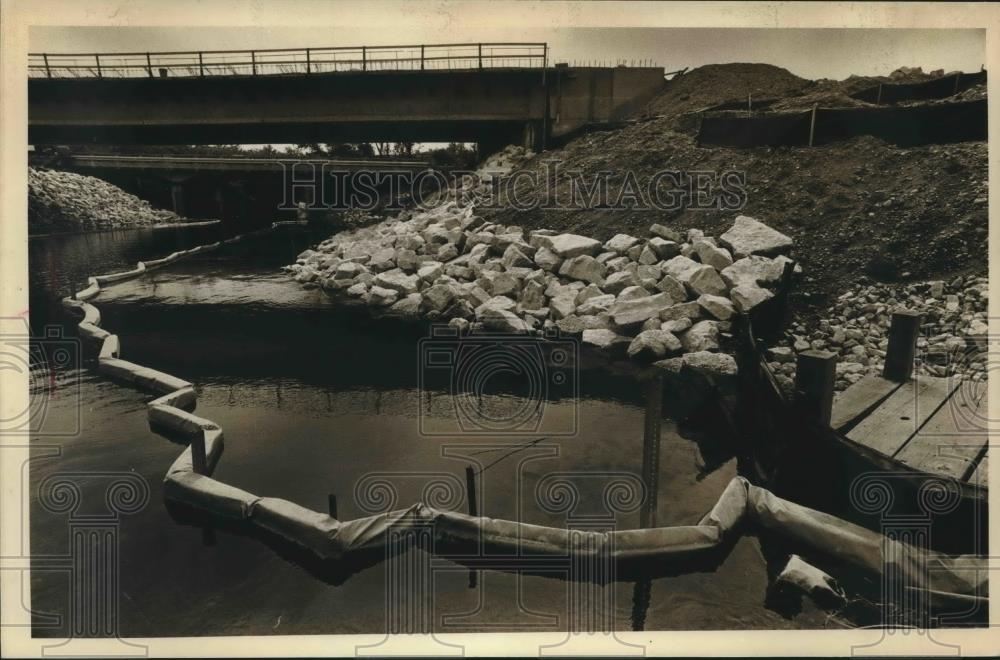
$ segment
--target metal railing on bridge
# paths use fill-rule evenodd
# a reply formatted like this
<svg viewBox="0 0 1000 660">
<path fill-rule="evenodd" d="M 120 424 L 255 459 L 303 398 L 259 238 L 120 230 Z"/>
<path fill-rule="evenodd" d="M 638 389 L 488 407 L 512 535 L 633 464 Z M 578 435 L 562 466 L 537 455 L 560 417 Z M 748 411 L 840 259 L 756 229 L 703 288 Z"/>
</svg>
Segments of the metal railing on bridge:
<svg viewBox="0 0 1000 660">
<path fill-rule="evenodd" d="M 283 49 L 118 53 L 62 54 L 29 53 L 29 78 L 85 78 L 184 77 L 280 75 L 345 72 L 472 70 L 479 69 L 520 68 L 544 68 L 547 64 L 547 43 L 464 43 L 454 44 Z"/>
</svg>

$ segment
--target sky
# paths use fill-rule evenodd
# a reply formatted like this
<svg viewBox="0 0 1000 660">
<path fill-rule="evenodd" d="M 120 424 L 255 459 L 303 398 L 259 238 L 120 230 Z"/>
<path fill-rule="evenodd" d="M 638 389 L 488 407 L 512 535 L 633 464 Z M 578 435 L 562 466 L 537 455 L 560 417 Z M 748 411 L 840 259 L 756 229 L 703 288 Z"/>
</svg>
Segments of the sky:
<svg viewBox="0 0 1000 660">
<path fill-rule="evenodd" d="M 976 29 L 920 29 L 678 28 L 605 28 L 515 27 L 504 21 L 465 22 L 459 27 L 448 15 L 410 25 L 404 20 L 375 22 L 361 18 L 348 29 L 341 27 L 108 27 L 32 27 L 29 35 L 31 52 L 107 52 L 315 47 L 501 41 L 547 42 L 551 56 L 550 63 L 589 64 L 648 61 L 668 71 L 714 63 L 739 62 L 761 62 L 781 66 L 802 77 L 843 79 L 851 75 L 884 75 L 902 66 L 920 66 L 925 70 L 978 71 L 985 60 L 985 30 Z M 540 22 L 524 20 L 523 25 L 536 25 Z"/>
</svg>

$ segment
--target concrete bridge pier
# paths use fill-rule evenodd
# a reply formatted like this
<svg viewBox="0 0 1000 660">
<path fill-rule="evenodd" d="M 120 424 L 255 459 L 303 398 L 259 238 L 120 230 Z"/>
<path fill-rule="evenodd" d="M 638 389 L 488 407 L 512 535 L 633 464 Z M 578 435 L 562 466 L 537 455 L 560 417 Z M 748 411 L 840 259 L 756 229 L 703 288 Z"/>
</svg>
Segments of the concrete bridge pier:
<svg viewBox="0 0 1000 660">
<path fill-rule="evenodd" d="M 171 182 L 171 195 L 172 209 L 178 216 L 184 216 L 185 214 L 184 194 L 183 185 L 181 182 Z"/>
</svg>

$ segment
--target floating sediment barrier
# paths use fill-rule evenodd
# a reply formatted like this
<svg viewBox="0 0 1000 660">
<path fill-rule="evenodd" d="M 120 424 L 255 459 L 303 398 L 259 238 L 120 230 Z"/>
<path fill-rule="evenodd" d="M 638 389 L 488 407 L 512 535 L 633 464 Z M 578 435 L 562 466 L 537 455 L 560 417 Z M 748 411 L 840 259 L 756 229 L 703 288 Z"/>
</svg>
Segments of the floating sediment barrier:
<svg viewBox="0 0 1000 660">
<path fill-rule="evenodd" d="M 781 498 L 741 477 L 734 477 L 711 510 L 694 525 L 627 530 L 599 531 L 571 530 L 440 510 L 418 502 L 408 507 L 345 522 L 283 499 L 259 496 L 211 478 L 224 447 L 223 429 L 216 423 L 191 412 L 198 400 L 194 385 L 182 379 L 120 358 L 120 337 L 101 328 L 98 308 L 85 301 L 99 296 L 101 285 L 145 275 L 151 265 L 160 266 L 259 234 L 255 232 L 176 253 L 127 272 L 89 279 L 87 288 L 62 301 L 65 308 L 83 315 L 79 325 L 82 336 L 101 342 L 97 365 L 101 373 L 160 395 L 146 405 L 149 424 L 190 442 L 167 470 L 164 479 L 164 499 L 225 519 L 243 521 L 306 549 L 321 560 L 336 560 L 356 552 L 377 550 L 390 544 L 390 532 L 432 528 L 435 538 L 451 546 L 472 550 L 482 544 L 509 550 L 512 555 L 593 556 L 620 562 L 676 559 L 691 560 L 692 570 L 697 570 L 697 558 L 726 548 L 741 532 L 767 532 L 779 535 L 807 556 L 831 558 L 876 577 L 890 570 L 913 587 L 935 595 L 985 601 L 986 559 L 973 555 L 950 556 L 900 543 L 868 529 Z M 267 234 L 282 226 L 302 223 L 281 221 L 262 231 Z"/>
</svg>

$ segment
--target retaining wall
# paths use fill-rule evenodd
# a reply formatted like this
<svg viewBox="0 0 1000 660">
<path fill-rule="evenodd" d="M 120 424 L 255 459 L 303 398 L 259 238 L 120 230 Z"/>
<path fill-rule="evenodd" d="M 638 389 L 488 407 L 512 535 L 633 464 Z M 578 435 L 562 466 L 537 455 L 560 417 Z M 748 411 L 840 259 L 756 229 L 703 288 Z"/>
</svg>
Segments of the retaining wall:
<svg viewBox="0 0 1000 660">
<path fill-rule="evenodd" d="M 87 287 L 62 303 L 68 309 L 83 315 L 78 327 L 83 336 L 101 344 L 97 368 L 104 374 L 160 395 L 146 405 L 150 426 L 193 441 L 204 438 L 205 473 L 197 472 L 190 444 L 165 472 L 164 498 L 221 518 L 242 521 L 303 547 L 321 559 L 335 560 L 348 554 L 384 548 L 390 531 L 432 527 L 435 538 L 474 552 L 480 543 L 509 550 L 512 555 L 529 557 L 533 554 L 599 556 L 621 561 L 642 560 L 693 559 L 725 548 L 740 533 L 766 531 L 778 534 L 808 554 L 831 557 L 877 577 L 890 567 L 915 588 L 975 598 L 985 593 L 985 559 L 973 556 L 952 557 L 912 548 L 867 529 L 780 498 L 740 477 L 733 478 L 713 508 L 696 525 L 600 532 L 561 529 L 440 510 L 418 502 L 406 508 L 344 522 L 286 500 L 256 495 L 213 479 L 211 475 L 224 449 L 223 430 L 214 421 L 192 414 L 198 395 L 191 382 L 120 358 L 120 338 L 100 327 L 100 311 L 87 301 L 99 296 L 101 285 L 143 275 L 151 269 L 257 235 L 300 222 L 282 222 L 260 231 L 172 254 L 162 259 L 141 263 L 132 271 L 89 278 Z M 691 570 L 698 570 L 699 563 L 690 561 Z M 921 570 L 927 564 L 934 570 Z"/>
</svg>

